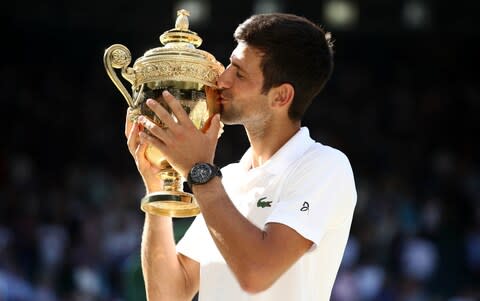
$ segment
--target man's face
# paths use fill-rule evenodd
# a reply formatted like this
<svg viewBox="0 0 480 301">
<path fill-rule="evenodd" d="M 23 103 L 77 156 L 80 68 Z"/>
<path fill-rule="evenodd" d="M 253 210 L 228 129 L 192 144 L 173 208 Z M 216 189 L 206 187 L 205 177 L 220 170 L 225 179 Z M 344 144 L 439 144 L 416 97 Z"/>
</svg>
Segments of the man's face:
<svg viewBox="0 0 480 301">
<path fill-rule="evenodd" d="M 270 115 L 267 96 L 261 93 L 263 82 L 263 75 L 260 68 L 261 54 L 257 49 L 250 47 L 246 44 L 241 42 L 237 46 L 232 53 L 230 59 L 230 63 L 225 70 L 220 76 L 217 83 L 221 90 L 220 95 L 220 100 L 222 108 L 221 115 L 222 121 L 226 124 L 242 124 L 247 126 L 253 123 L 265 121 Z"/>
</svg>

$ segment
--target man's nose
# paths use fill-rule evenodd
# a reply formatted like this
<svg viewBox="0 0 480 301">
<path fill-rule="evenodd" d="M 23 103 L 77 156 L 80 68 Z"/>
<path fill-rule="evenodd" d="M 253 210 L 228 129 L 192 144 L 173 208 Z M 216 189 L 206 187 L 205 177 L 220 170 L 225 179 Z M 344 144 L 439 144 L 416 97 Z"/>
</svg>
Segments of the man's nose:
<svg viewBox="0 0 480 301">
<path fill-rule="evenodd" d="M 217 80 L 217 86 L 221 89 L 231 88 L 232 83 L 231 69 L 228 67 L 227 67 L 222 74 L 221 73 Z"/>
</svg>

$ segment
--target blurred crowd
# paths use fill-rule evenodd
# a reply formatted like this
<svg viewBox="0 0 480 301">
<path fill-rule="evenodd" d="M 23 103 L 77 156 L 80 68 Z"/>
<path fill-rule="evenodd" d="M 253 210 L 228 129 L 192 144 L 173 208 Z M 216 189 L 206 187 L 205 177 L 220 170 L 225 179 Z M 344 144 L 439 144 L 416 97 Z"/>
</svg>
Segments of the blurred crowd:
<svg viewBox="0 0 480 301">
<path fill-rule="evenodd" d="M 399 37 L 386 39 L 350 38 L 348 44 L 338 37 L 336 69 L 328 86 L 312 106 L 304 122 L 318 141 L 341 149 L 350 158 L 356 178 L 358 199 L 350 237 L 332 295 L 332 301 L 471 301 L 480 299 L 480 168 L 478 143 L 480 103 L 480 85 L 471 61 L 479 56 L 460 36 L 456 39 Z M 144 190 L 126 146 L 123 131 L 126 104 L 105 73 L 99 51 L 94 62 L 69 64 L 57 57 L 41 60 L 11 60 L 1 66 L 2 116 L 2 133 L 0 155 L 0 301 L 115 301 L 142 300 L 143 290 L 139 265 L 139 250 L 144 216 L 138 206 Z M 217 162 L 220 166 L 238 160 L 248 144 L 241 127 L 227 127 L 219 142 Z M 228 52 L 231 48 L 218 46 Z"/>
</svg>

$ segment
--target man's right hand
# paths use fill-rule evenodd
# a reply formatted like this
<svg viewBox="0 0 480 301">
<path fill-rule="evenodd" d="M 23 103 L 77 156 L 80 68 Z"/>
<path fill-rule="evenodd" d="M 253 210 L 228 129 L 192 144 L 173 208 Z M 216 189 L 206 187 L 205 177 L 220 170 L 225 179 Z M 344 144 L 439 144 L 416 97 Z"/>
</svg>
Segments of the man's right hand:
<svg viewBox="0 0 480 301">
<path fill-rule="evenodd" d="M 138 170 L 142 178 L 146 188 L 146 194 L 162 190 L 162 185 L 161 180 L 156 176 L 160 171 L 160 169 L 152 164 L 150 162 L 146 157 L 145 154 L 148 144 L 142 143 L 139 138 L 139 133 L 143 130 L 143 126 L 137 122 L 132 121 L 132 112 L 130 108 L 129 108 L 126 115 L 125 130 L 125 135 L 127 139 L 127 143 L 129 151 L 134 159 Z"/>
</svg>

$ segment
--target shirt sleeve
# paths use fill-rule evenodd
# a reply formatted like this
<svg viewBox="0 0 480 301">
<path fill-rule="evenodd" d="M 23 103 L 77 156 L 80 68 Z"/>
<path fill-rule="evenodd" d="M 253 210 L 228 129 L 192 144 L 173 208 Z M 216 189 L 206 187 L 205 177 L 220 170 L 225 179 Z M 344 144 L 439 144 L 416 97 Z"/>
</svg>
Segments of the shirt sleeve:
<svg viewBox="0 0 480 301">
<path fill-rule="evenodd" d="M 198 215 L 186 231 L 184 235 L 177 244 L 176 248 L 177 252 L 182 254 L 198 262 L 200 262 L 201 255 L 198 249 L 198 245 L 195 238 L 199 238 L 198 237 L 201 233 L 202 223 L 203 219 L 201 215 Z"/>
<path fill-rule="evenodd" d="M 289 173 L 284 180 L 279 199 L 265 223 L 275 222 L 287 225 L 304 237 L 312 241 L 315 246 L 319 244 L 327 230 L 343 226 L 351 221 L 356 201 L 356 191 L 351 166 L 346 156 L 339 151 L 335 150 L 321 156 L 317 153 L 306 155 Z"/>
<path fill-rule="evenodd" d="M 200 263 L 215 262 L 225 261 L 216 247 L 214 242 L 209 232 L 203 217 L 200 213 L 195 219 L 177 244 L 176 247 L 177 252 L 182 254 Z"/>
</svg>

